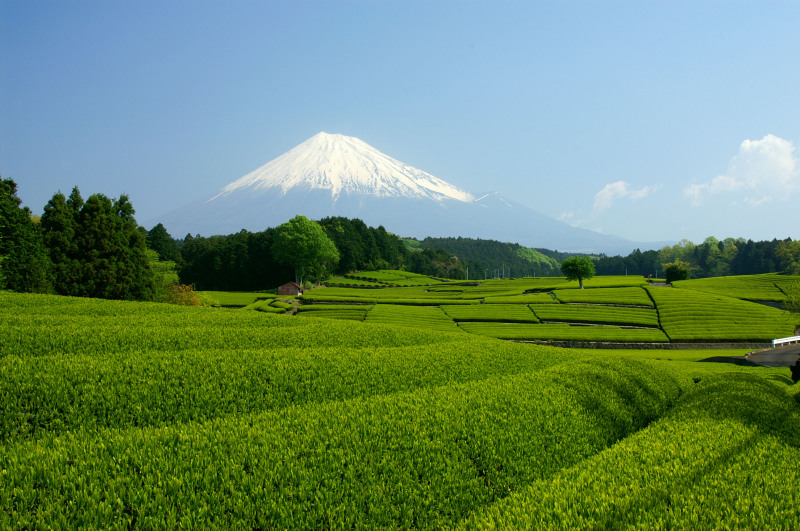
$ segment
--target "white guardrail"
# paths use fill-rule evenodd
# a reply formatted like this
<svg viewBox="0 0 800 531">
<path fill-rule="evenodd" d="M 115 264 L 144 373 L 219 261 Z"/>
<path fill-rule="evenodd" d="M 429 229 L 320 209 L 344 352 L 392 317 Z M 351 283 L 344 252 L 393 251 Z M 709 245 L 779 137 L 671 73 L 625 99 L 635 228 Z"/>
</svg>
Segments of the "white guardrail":
<svg viewBox="0 0 800 531">
<path fill-rule="evenodd" d="M 783 346 L 796 344 L 800 344 L 800 336 L 795 336 L 791 337 L 777 339 L 773 339 L 772 344 L 773 348 L 779 346 Z"/>
</svg>

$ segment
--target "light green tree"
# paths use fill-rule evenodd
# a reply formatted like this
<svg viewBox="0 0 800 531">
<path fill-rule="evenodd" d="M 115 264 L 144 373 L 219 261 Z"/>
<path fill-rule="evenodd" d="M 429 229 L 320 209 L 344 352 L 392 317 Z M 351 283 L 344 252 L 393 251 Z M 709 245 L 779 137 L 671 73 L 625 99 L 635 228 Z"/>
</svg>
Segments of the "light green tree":
<svg viewBox="0 0 800 531">
<path fill-rule="evenodd" d="M 324 271 L 328 270 L 339 261 L 339 253 L 335 245 L 319 224 L 301 215 L 299 215 L 276 228 L 272 248 L 273 253 L 277 261 L 294 267 L 295 271 L 296 282 L 302 284 L 305 274 L 310 271 L 315 271 L 321 276 Z"/>
<path fill-rule="evenodd" d="M 690 276 L 690 264 L 681 259 L 677 259 L 673 262 L 664 264 L 663 266 L 665 271 L 666 281 L 669 283 L 679 280 L 687 280 Z"/>
<path fill-rule="evenodd" d="M 562 273 L 566 276 L 567 280 L 578 280 L 579 282 L 580 289 L 584 289 L 583 281 L 590 279 L 595 275 L 595 264 L 590 258 L 574 256 L 564 260 L 560 266 Z"/>
</svg>

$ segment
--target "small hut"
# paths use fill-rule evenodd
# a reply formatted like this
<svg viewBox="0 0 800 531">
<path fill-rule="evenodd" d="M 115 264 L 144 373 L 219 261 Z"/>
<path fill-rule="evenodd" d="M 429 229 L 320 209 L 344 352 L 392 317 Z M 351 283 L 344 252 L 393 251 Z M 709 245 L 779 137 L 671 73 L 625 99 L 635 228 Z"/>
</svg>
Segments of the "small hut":
<svg viewBox="0 0 800 531">
<path fill-rule="evenodd" d="M 278 287 L 278 295 L 303 295 L 303 288 L 298 284 L 294 282 L 290 282 Z"/>
</svg>

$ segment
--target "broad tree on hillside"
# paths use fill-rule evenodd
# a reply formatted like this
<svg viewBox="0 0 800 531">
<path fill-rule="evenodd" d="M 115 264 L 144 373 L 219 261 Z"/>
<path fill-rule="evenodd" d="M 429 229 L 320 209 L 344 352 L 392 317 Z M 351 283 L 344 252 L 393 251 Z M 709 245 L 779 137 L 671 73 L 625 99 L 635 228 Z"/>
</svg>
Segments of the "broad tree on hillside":
<svg viewBox="0 0 800 531">
<path fill-rule="evenodd" d="M 677 258 L 674 262 L 663 264 L 667 284 L 676 281 L 689 279 L 690 275 L 690 264 Z"/>
<path fill-rule="evenodd" d="M 562 273 L 566 276 L 567 280 L 578 280 L 579 282 L 580 289 L 584 289 L 583 281 L 590 279 L 595 275 L 595 264 L 590 258 L 574 256 L 566 259 L 562 262 L 560 266 Z"/>
<path fill-rule="evenodd" d="M 335 245 L 319 224 L 301 215 L 299 215 L 276 228 L 272 248 L 276 260 L 294 267 L 295 271 L 296 282 L 302 284 L 305 274 L 311 270 L 315 271 L 321 276 L 324 271 L 339 262 L 339 253 Z"/>
</svg>

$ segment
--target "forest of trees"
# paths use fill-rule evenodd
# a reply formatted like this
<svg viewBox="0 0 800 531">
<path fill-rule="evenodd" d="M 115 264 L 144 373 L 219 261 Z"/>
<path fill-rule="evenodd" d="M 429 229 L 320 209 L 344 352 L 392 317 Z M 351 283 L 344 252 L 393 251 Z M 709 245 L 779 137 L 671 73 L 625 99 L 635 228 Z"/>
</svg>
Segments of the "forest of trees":
<svg viewBox="0 0 800 531">
<path fill-rule="evenodd" d="M 515 244 L 468 238 L 401 239 L 381 226 L 374 228 L 357 219 L 330 217 L 314 222 L 300 216 L 279 227 L 257 232 L 241 231 L 235 234 L 208 237 L 188 235 L 181 240 L 174 239 L 160 223 L 148 231 L 136 224 L 133 206 L 125 194 L 114 200 L 97 193 L 84 200 L 76 186 L 68 197 L 59 192 L 48 202 L 40 219 L 21 203 L 14 180 L 0 178 L 0 289 L 117 299 L 165 300 L 170 288 L 180 283 L 202 290 L 254 291 L 269 290 L 297 277 L 298 271 L 317 282 L 332 274 L 340 275 L 359 270 L 401 269 L 445 279 L 465 279 L 468 268 L 470 279 L 499 276 L 501 271 L 508 277 L 560 275 L 559 263 L 575 254 L 528 248 Z M 678 263 L 687 268 L 690 278 L 780 272 L 800 275 L 800 242 L 792 240 L 757 241 L 729 238 L 721 241 L 711 236 L 699 245 L 686 240 L 660 250 L 634 251 L 627 256 L 591 255 L 598 275 L 635 275 L 663 277 L 665 265 Z M 314 241 L 323 242 L 328 251 L 311 260 L 288 256 L 283 229 L 298 219 L 315 231 Z"/>
<path fill-rule="evenodd" d="M 179 268 L 181 283 L 194 285 L 197 290 L 221 290 L 244 291 L 271 289 L 295 278 L 295 271 L 274 255 L 275 227 L 261 232 L 242 231 L 233 235 L 205 237 L 190 235 L 170 247 L 168 253 L 180 253 Z M 339 217 L 328 217 L 317 222 L 338 249 L 339 261 L 324 273 L 341 275 L 360 270 L 402 269 L 443 278 L 464 278 L 464 271 L 459 262 L 445 252 L 411 252 L 400 237 L 386 231 L 384 227 L 368 227 L 362 220 Z M 163 234 L 163 226 L 157 226 L 148 233 Z M 320 272 L 312 270 L 308 271 L 316 281 Z M 168 255 L 161 255 L 164 260 Z"/>
<path fill-rule="evenodd" d="M 559 261 L 544 254 L 539 250 L 524 247 L 515 243 L 505 243 L 497 241 L 467 238 L 436 238 L 428 237 L 418 242 L 421 249 L 442 250 L 456 257 L 464 268 L 469 267 L 471 279 L 493 278 L 499 272 L 505 271 L 505 277 L 550 276 L 560 276 Z"/>
<path fill-rule="evenodd" d="M 84 201 L 76 186 L 68 198 L 59 192 L 46 204 L 42 218 L 35 218 L 27 207 L 22 208 L 15 181 L 9 179 L 0 179 L 0 277 L 2 288 L 23 292 L 35 292 L 115 299 L 154 300 L 159 292 L 159 283 L 163 277 L 151 263 L 154 258 L 147 247 L 145 235 L 133 218 L 134 210 L 126 195 L 113 200 L 101 194 L 94 194 Z"/>
</svg>

